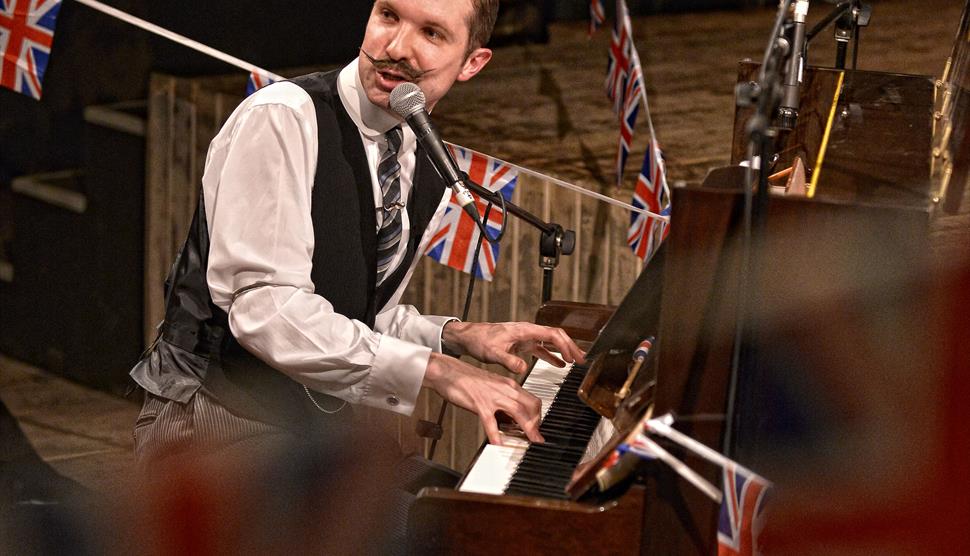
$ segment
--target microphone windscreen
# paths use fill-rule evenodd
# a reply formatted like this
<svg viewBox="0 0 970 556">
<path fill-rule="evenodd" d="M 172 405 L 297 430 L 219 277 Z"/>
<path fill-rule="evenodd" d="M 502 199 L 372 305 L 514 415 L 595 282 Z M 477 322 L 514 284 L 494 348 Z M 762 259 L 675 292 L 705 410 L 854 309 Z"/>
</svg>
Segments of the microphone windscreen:
<svg viewBox="0 0 970 556">
<path fill-rule="evenodd" d="M 426 100 L 425 95 L 418 85 L 410 82 L 404 82 L 393 89 L 389 98 L 389 103 L 392 110 L 404 119 L 425 108 Z"/>
</svg>

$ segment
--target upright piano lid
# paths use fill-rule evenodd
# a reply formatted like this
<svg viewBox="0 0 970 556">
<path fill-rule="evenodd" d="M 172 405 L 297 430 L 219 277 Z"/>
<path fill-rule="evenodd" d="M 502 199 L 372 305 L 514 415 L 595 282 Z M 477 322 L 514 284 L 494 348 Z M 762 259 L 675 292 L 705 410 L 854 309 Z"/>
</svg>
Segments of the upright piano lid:
<svg viewBox="0 0 970 556">
<path fill-rule="evenodd" d="M 952 49 L 936 91 L 933 142 L 933 182 L 944 210 L 951 213 L 959 212 L 961 202 L 970 189 L 970 124 L 970 58 L 970 0 L 965 5 Z"/>
<path fill-rule="evenodd" d="M 663 262 L 666 251 L 665 242 L 656 250 L 643 271 L 625 296 L 623 300 L 599 334 L 588 352 L 588 356 L 594 356 L 611 351 L 624 351 L 630 354 L 645 337 L 656 336 L 658 331 L 663 273 Z"/>
</svg>

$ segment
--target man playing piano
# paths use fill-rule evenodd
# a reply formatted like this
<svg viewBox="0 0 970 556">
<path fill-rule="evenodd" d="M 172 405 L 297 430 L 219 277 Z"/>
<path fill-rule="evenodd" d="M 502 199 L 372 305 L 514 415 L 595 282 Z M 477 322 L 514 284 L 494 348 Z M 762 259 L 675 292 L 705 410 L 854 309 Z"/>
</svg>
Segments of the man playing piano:
<svg viewBox="0 0 970 556">
<path fill-rule="evenodd" d="M 361 404 L 410 415 L 422 384 L 433 389 L 445 399 L 478 415 L 491 442 L 500 442 L 495 412 L 510 414 L 531 441 L 539 441 L 539 401 L 508 378 L 495 375 L 441 353 L 443 347 L 521 373 L 528 367 L 520 355 L 532 355 L 561 364 L 543 345 L 572 361 L 584 355 L 562 330 L 525 323 L 464 323 L 447 317 L 425 316 L 398 301 L 451 195 L 406 124 L 388 108 L 389 92 L 404 80 L 420 85 L 430 110 L 456 82 L 470 79 L 486 65 L 493 53 L 485 48 L 497 14 L 498 0 L 377 0 L 372 9 L 358 57 L 341 70 L 304 76 L 271 85 L 250 96 L 234 112 L 209 147 L 199 207 L 185 243 L 166 283 L 166 317 L 154 346 L 130 373 L 147 395 L 135 429 L 137 460 L 145 467 L 189 451 L 218 455 L 224 451 L 269 455 L 280 446 L 331 438 L 350 426 L 351 406 Z"/>
</svg>

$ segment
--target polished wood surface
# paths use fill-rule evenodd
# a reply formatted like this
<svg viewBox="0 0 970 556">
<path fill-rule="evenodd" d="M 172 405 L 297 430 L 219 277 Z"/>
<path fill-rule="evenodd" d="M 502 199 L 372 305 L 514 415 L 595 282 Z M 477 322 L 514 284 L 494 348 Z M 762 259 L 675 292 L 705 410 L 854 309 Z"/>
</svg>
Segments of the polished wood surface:
<svg viewBox="0 0 970 556">
<path fill-rule="evenodd" d="M 543 304 L 536 313 L 535 323 L 542 325 L 562 328 L 572 338 L 577 341 L 592 342 L 603 328 L 615 310 L 614 306 L 595 304 L 552 300 Z"/>
<path fill-rule="evenodd" d="M 759 273 L 750 279 L 744 293 L 750 299 L 757 335 L 758 356 L 745 366 L 739 379 L 738 416 L 734 453 L 742 463 L 759 469 L 758 446 L 770 443 L 772 390 L 767 385 L 782 381 L 792 365 L 777 359 L 798 339 L 798 353 L 818 354 L 845 343 L 848 317 L 860 313 L 870 320 L 881 310 L 873 300 L 888 286 L 925 266 L 930 213 L 917 209 L 869 206 L 772 196 Z M 740 191 L 687 188 L 673 190 L 674 213 L 668 245 L 661 319 L 658 381 L 655 414 L 675 413 L 680 431 L 718 450 L 723 446 L 738 309 L 744 197 Z M 710 553 L 716 545 L 717 506 L 690 486 L 673 482 L 657 485 L 664 494 L 664 503 L 648 504 L 647 529 L 666 532 L 670 544 L 663 550 L 677 554 Z M 714 484 L 720 484 L 720 470 L 673 448 L 673 453 Z M 825 362 L 849 369 L 859 361 L 846 360 Z"/>
<path fill-rule="evenodd" d="M 645 494 L 643 487 L 633 487 L 620 498 L 600 504 L 591 504 L 519 497 L 461 493 L 437 488 L 423 489 L 409 512 L 409 554 L 457 554 L 480 555 L 511 554 L 558 554 L 631 555 L 640 553 Z"/>
</svg>

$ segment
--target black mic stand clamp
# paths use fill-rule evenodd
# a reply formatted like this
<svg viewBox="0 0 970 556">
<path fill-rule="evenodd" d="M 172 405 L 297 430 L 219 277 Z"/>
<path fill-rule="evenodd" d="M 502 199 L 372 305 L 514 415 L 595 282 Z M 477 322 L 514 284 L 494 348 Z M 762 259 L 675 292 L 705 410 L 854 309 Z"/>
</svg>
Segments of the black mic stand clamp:
<svg viewBox="0 0 970 556">
<path fill-rule="evenodd" d="M 856 69 L 859 31 L 861 27 L 868 26 L 872 11 L 871 6 L 855 0 L 851 0 L 840 16 L 836 21 L 834 33 L 837 48 L 835 65 L 835 69 L 845 69 L 846 56 L 848 43 L 854 40 L 852 69 Z"/>
<path fill-rule="evenodd" d="M 553 272 L 559 263 L 561 255 L 569 255 L 573 253 L 575 246 L 575 232 L 571 230 L 564 230 L 560 225 L 552 223 L 549 228 L 541 231 L 539 243 L 539 265 L 543 271 L 543 280 L 541 302 L 546 303 L 552 298 Z"/>
<path fill-rule="evenodd" d="M 836 50 L 835 69 L 845 69 L 847 49 L 850 41 L 854 41 L 853 52 L 853 60 L 852 69 L 856 69 L 858 53 L 860 29 L 869 25 L 872 13 L 872 6 L 858 0 L 843 0 L 836 5 L 831 12 L 822 18 L 806 35 L 806 41 L 809 42 L 821 31 L 835 20 L 834 36 L 836 41 Z"/>
<path fill-rule="evenodd" d="M 551 300 L 553 272 L 559 262 L 561 255 L 571 255 L 575 248 L 575 232 L 571 230 L 565 230 L 558 224 L 544 221 L 523 208 L 501 198 L 499 194 L 491 191 L 474 182 L 464 174 L 464 181 L 469 190 L 478 195 L 486 201 L 507 211 L 537 229 L 541 232 L 539 244 L 540 252 L 539 263 L 543 271 L 543 285 L 541 303 Z"/>
</svg>

